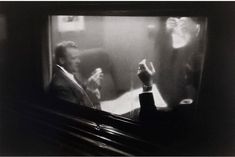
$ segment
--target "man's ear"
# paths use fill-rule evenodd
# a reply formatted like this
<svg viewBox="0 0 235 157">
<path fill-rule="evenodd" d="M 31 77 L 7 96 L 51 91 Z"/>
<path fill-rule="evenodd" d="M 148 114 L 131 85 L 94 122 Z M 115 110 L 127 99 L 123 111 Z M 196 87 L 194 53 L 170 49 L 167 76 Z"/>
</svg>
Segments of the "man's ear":
<svg viewBox="0 0 235 157">
<path fill-rule="evenodd" d="M 65 62 L 63 58 L 59 58 L 59 63 L 62 65 L 64 65 Z"/>
</svg>

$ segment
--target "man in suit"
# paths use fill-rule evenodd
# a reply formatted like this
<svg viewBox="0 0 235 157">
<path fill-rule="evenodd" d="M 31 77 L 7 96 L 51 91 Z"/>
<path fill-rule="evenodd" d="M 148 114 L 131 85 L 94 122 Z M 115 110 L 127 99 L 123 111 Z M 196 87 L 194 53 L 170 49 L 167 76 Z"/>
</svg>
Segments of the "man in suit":
<svg viewBox="0 0 235 157">
<path fill-rule="evenodd" d="M 55 60 L 56 64 L 54 68 L 53 78 L 50 87 L 50 93 L 54 96 L 61 99 L 80 105 L 86 106 L 92 108 L 99 109 L 100 107 L 99 101 L 100 97 L 100 91 L 99 93 L 101 79 L 103 74 L 101 69 L 96 69 L 96 71 L 92 73 L 91 77 L 86 81 L 85 82 L 81 81 L 81 78 L 75 77 L 75 73 L 78 72 L 79 63 L 80 63 L 79 55 L 80 53 L 78 47 L 74 42 L 70 41 L 63 41 L 56 46 L 55 51 Z"/>
</svg>

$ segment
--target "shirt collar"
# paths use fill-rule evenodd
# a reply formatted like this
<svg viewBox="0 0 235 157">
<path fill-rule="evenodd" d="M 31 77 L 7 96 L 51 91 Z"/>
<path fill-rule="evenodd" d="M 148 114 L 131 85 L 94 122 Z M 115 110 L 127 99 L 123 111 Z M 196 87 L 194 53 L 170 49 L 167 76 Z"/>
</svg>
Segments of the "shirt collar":
<svg viewBox="0 0 235 157">
<path fill-rule="evenodd" d="M 70 73 L 61 66 L 57 64 L 55 65 L 60 68 L 65 74 L 67 76 L 70 78 L 74 78 L 74 75 Z"/>
</svg>

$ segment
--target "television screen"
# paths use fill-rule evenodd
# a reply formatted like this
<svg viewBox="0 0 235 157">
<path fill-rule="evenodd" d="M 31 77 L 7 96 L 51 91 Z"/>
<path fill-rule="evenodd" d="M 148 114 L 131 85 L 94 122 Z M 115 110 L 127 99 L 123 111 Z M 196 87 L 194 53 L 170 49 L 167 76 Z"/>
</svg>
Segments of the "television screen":
<svg viewBox="0 0 235 157">
<path fill-rule="evenodd" d="M 143 93 L 142 83 L 137 75 L 138 66 L 140 62 L 144 60 L 147 66 L 155 69 L 155 73 L 152 76 L 152 91 L 157 110 L 168 110 L 178 106 L 192 105 L 197 103 L 204 57 L 206 52 L 207 30 L 207 17 L 153 16 L 97 16 L 57 15 L 49 17 L 49 38 L 51 62 L 51 72 L 49 80 L 53 94 L 57 97 L 76 104 L 93 108 L 114 114 L 130 118 L 135 120 L 140 108 L 139 94 Z"/>
</svg>

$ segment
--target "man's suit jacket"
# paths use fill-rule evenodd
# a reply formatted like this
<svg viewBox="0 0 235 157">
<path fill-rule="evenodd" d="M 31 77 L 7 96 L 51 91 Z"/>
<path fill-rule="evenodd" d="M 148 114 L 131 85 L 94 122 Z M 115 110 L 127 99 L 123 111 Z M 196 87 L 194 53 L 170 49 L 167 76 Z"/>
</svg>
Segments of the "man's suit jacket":
<svg viewBox="0 0 235 157">
<path fill-rule="evenodd" d="M 148 93 L 143 93 L 139 94 L 140 108 L 139 116 L 139 120 L 152 120 L 153 116 L 155 115 L 157 110 L 156 109 L 154 100 L 152 92 L 146 92 Z"/>
<path fill-rule="evenodd" d="M 55 67 L 54 70 L 53 78 L 50 87 L 50 94 L 55 97 L 71 102 L 76 104 L 85 106 L 93 108 L 100 108 L 99 101 L 94 94 L 90 91 L 86 90 L 86 89 L 85 85 L 80 82 L 77 81 L 80 86 L 79 86 L 67 77 L 63 71 L 59 67 Z"/>
</svg>

